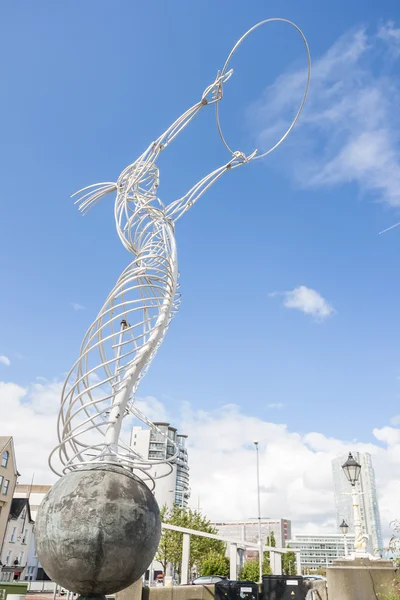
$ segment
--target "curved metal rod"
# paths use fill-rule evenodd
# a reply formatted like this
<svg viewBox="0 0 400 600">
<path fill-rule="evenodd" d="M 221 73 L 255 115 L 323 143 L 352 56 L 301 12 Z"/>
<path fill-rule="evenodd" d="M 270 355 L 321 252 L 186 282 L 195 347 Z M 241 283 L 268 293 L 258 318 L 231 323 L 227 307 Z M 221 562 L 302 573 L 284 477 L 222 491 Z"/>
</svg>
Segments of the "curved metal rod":
<svg viewBox="0 0 400 600">
<path fill-rule="evenodd" d="M 258 23 L 248 30 L 237 42 L 226 59 L 221 75 L 225 74 L 231 60 L 237 49 L 242 43 L 254 30 L 263 25 L 275 21 L 284 22 L 294 27 L 299 33 L 304 43 L 307 55 L 307 80 L 304 92 L 300 106 L 290 126 L 276 144 L 266 151 L 253 157 L 253 160 L 257 160 L 266 156 L 272 152 L 285 140 L 292 130 L 296 123 L 303 109 L 307 96 L 310 82 L 311 72 L 311 57 L 308 43 L 305 36 L 300 28 L 296 24 L 289 20 L 277 17 L 275 18 L 269 18 Z M 216 103 L 216 119 L 218 131 L 222 141 L 225 146 L 232 155 L 233 151 L 226 141 L 222 131 L 219 114 L 219 103 Z"/>
</svg>

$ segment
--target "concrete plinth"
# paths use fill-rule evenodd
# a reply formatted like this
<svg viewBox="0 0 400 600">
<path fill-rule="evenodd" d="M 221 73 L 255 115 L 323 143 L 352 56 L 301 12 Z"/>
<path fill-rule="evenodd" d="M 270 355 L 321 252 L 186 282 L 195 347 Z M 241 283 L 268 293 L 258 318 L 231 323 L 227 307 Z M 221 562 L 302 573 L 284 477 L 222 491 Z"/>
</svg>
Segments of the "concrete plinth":
<svg viewBox="0 0 400 600">
<path fill-rule="evenodd" d="M 329 600 L 374 600 L 389 589 L 395 575 L 395 569 L 391 561 L 387 560 L 371 560 L 367 558 L 357 558 L 353 560 L 339 559 L 333 562 L 333 566 L 328 568 L 327 573 L 329 596 Z"/>
<path fill-rule="evenodd" d="M 143 587 L 143 591 L 142 600 L 214 600 L 215 594 L 215 585 L 187 585 L 185 586 L 172 586 L 169 588 L 161 586 L 159 587 Z M 136 600 L 132 595 L 128 595 L 123 598 L 123 600 Z M 116 600 L 120 600 L 120 594 L 119 593 Z M 128 588 L 127 593 L 132 588 Z"/>
<path fill-rule="evenodd" d="M 116 600 L 142 600 L 142 592 L 143 586 L 142 577 L 131 586 L 130 586 L 121 591 L 116 594 Z"/>
</svg>

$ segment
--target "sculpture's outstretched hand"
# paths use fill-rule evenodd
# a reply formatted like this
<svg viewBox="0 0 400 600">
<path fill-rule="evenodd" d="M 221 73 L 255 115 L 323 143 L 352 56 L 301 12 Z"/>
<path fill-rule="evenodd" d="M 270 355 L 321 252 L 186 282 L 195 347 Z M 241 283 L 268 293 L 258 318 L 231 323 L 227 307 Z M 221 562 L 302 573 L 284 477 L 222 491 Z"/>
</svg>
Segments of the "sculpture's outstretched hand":
<svg viewBox="0 0 400 600">
<path fill-rule="evenodd" d="M 205 89 L 202 96 L 202 104 L 213 104 L 221 100 L 223 95 L 223 84 L 226 83 L 233 73 L 233 69 L 231 69 L 222 76 L 219 71 L 214 82 Z"/>
<path fill-rule="evenodd" d="M 258 149 L 255 149 L 251 154 L 247 156 L 244 152 L 238 151 L 233 152 L 231 161 L 227 164 L 227 169 L 232 169 L 249 162 L 256 157 L 257 153 L 258 153 Z"/>
</svg>

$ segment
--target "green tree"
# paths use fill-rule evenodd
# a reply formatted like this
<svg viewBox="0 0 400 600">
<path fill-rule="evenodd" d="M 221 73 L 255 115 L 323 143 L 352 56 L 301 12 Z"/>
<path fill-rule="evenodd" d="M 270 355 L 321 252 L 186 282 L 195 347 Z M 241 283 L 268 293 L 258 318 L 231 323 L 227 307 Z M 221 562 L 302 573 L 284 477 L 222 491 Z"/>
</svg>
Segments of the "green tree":
<svg viewBox="0 0 400 600">
<path fill-rule="evenodd" d="M 202 560 L 201 565 L 200 572 L 202 576 L 210 575 L 219 575 L 223 576 L 228 577 L 230 572 L 230 566 L 229 559 L 223 554 L 218 553 L 214 551 L 210 551 Z"/>
<path fill-rule="evenodd" d="M 182 544 L 182 534 L 170 530 L 162 529 L 162 533 L 158 549 L 155 558 L 158 561 L 162 564 L 164 574 L 166 573 L 167 565 L 171 562 L 174 566 L 180 559 L 180 555 Z M 171 520 L 175 520 L 176 515 L 173 515 L 174 510 L 170 511 L 167 508 L 165 504 L 160 511 L 160 515 L 162 523 L 171 523 Z"/>
<path fill-rule="evenodd" d="M 240 572 L 240 579 L 244 581 L 247 580 L 247 581 L 258 582 L 259 580 L 259 564 L 257 560 L 251 559 L 245 562 Z"/>
<path fill-rule="evenodd" d="M 226 546 L 225 543 L 219 540 L 192 535 L 191 537 L 190 554 L 190 567 L 196 566 L 197 571 L 200 571 L 202 562 L 209 553 L 212 552 L 216 554 L 225 555 Z M 210 521 L 199 512 L 190 510 L 185 512 L 185 514 L 188 520 L 186 527 L 212 534 L 218 534 L 218 530 L 212 526 Z"/>
<path fill-rule="evenodd" d="M 270 551 L 266 551 L 264 554 L 263 559 L 263 575 L 273 574 L 270 565 Z M 273 531 L 271 531 L 270 535 L 266 537 L 265 545 L 268 546 L 272 547 L 276 547 L 276 541 L 275 536 Z"/>
<path fill-rule="evenodd" d="M 270 535 L 268 537 L 267 535 L 266 543 L 265 545 L 273 547 L 276 547 L 276 541 L 274 531 L 271 531 Z"/>
<path fill-rule="evenodd" d="M 218 532 L 211 524 L 209 520 L 198 511 L 186 510 L 176 505 L 170 511 L 165 505 L 161 510 L 161 519 L 163 523 L 201 531 L 208 533 L 217 534 Z M 183 538 L 183 533 L 176 531 L 163 529 L 156 558 L 162 565 L 165 574 L 168 563 L 172 564 L 175 571 L 180 573 L 181 565 Z M 201 564 L 208 554 L 212 553 L 224 555 L 225 551 L 225 545 L 223 541 L 192 535 L 191 538 L 189 563 L 191 569 L 195 566 L 198 573 L 201 569 Z"/>
<path fill-rule="evenodd" d="M 284 574 L 287 575 L 296 575 L 297 571 L 296 558 L 296 556 L 294 552 L 287 552 L 289 553 L 284 553 L 282 556 L 282 569 Z"/>
<path fill-rule="evenodd" d="M 239 575 L 241 580 L 247 580 L 257 582 L 259 582 L 259 564 L 258 559 L 248 559 L 244 564 L 241 570 Z M 269 553 L 265 551 L 262 566 L 262 575 L 268 575 L 272 574 L 271 567 L 270 569 Z"/>
<path fill-rule="evenodd" d="M 272 571 L 270 565 L 270 554 L 269 552 L 265 552 L 264 554 L 262 568 L 262 574 L 264 575 L 268 575 L 272 574 Z"/>
</svg>

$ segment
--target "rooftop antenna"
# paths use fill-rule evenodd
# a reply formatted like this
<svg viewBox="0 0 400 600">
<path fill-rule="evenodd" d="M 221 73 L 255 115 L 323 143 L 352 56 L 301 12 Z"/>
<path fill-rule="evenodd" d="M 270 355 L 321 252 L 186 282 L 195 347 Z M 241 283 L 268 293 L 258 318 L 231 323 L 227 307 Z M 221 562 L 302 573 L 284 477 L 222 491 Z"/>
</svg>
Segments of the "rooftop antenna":
<svg viewBox="0 0 400 600">
<path fill-rule="evenodd" d="M 30 500 L 30 498 L 32 491 L 33 483 L 35 475 L 35 473 L 33 473 L 31 483 L 29 489 L 28 496 L 28 500 Z"/>
</svg>

